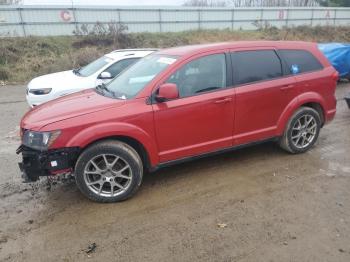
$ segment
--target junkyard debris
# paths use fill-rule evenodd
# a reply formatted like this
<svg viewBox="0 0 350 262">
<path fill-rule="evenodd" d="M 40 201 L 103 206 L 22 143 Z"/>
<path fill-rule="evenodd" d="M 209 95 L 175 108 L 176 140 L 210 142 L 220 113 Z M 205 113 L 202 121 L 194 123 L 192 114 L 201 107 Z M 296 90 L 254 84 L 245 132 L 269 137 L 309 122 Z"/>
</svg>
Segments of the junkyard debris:
<svg viewBox="0 0 350 262">
<path fill-rule="evenodd" d="M 86 250 L 85 251 L 84 249 L 85 253 L 89 254 L 94 252 L 97 247 L 96 243 L 95 242 L 91 244 L 90 244 Z"/>
</svg>

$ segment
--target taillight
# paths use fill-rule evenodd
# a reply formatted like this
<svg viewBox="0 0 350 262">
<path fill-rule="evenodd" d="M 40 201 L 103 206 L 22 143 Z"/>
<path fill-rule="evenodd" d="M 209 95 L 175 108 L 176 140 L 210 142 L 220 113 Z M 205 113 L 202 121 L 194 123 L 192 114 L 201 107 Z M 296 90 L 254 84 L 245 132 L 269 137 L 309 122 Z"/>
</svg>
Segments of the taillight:
<svg viewBox="0 0 350 262">
<path fill-rule="evenodd" d="M 338 81 L 339 79 L 339 74 L 336 70 L 332 75 L 332 79 L 335 81 Z"/>
</svg>

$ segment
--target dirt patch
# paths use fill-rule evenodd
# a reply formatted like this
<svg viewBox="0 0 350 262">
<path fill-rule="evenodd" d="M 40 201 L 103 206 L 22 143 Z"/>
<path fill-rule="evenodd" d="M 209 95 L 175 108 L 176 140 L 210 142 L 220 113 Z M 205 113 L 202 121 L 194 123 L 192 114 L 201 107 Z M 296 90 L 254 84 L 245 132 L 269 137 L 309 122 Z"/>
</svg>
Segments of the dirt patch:
<svg viewBox="0 0 350 262">
<path fill-rule="evenodd" d="M 13 104 L 0 104 L 0 110 L 8 112 L 1 115 L 0 162 L 1 169 L 0 196 L 0 261 L 101 261 L 105 260 L 122 261 L 350 261 L 350 155 L 350 111 L 342 98 L 350 89 L 350 84 L 340 84 L 337 90 L 338 111 L 334 121 L 323 128 L 317 145 L 310 151 L 301 155 L 288 155 L 273 144 L 265 144 L 168 168 L 146 176 L 139 192 L 130 200 L 115 204 L 98 204 L 89 201 L 80 194 L 73 182 L 57 182 L 48 192 L 45 180 L 33 187 L 22 184 L 16 163 L 18 159 L 14 152 L 19 142 L 13 136 L 21 116 L 27 108 L 24 102 Z M 24 86 L 10 87 L 14 92 L 7 96 L 9 101 L 21 100 Z M 0 90 L 1 101 L 6 101 L 5 88 Z"/>
</svg>

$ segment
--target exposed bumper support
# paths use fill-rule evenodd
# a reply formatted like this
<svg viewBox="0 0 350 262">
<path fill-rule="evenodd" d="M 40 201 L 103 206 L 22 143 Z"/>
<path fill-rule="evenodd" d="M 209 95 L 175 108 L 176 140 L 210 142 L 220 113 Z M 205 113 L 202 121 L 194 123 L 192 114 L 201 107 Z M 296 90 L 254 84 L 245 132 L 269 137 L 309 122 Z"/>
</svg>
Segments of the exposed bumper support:
<svg viewBox="0 0 350 262">
<path fill-rule="evenodd" d="M 72 171 L 78 156 L 80 149 L 76 147 L 57 149 L 45 151 L 41 151 L 32 149 L 21 145 L 16 151 L 17 155 L 18 154 L 22 153 L 22 162 L 18 163 L 24 180 L 23 182 L 33 182 L 38 180 L 40 176 L 48 176 L 61 173 Z"/>
</svg>

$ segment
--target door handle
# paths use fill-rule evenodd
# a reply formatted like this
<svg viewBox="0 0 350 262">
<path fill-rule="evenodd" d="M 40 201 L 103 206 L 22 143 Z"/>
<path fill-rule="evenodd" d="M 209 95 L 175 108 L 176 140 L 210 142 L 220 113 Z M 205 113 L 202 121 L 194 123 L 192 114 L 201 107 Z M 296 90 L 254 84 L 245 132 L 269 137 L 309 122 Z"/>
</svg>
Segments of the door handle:
<svg viewBox="0 0 350 262">
<path fill-rule="evenodd" d="M 232 101 L 232 98 L 223 98 L 225 99 L 217 100 L 214 102 L 216 104 L 227 103 Z"/>
<path fill-rule="evenodd" d="M 293 88 L 294 86 L 294 84 L 290 84 L 288 85 L 282 86 L 280 89 L 280 90 L 285 91 L 286 91 Z"/>
</svg>

